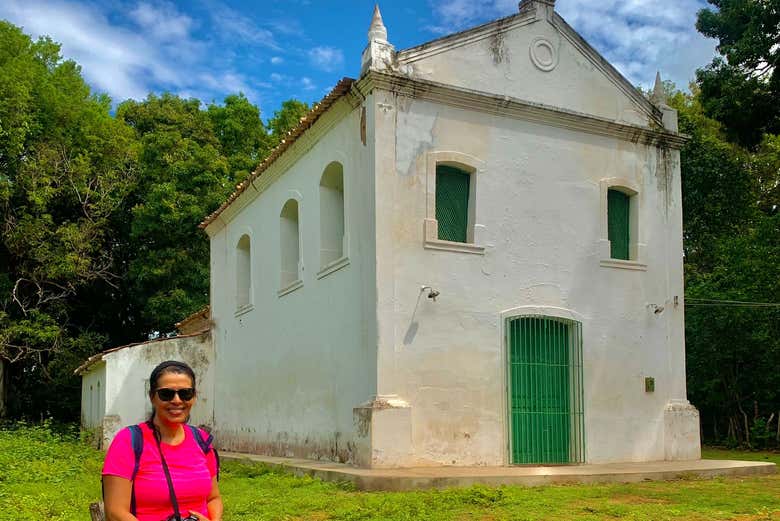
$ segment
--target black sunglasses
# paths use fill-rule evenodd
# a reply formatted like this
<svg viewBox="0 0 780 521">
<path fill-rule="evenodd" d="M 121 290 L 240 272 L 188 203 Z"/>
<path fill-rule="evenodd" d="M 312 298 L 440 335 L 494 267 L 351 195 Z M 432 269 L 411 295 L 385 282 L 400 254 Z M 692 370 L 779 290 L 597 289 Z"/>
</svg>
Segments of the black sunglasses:
<svg viewBox="0 0 780 521">
<path fill-rule="evenodd" d="M 183 401 L 188 401 L 194 398 L 195 394 L 195 389 L 193 388 L 172 389 L 168 388 L 160 388 L 155 390 L 155 393 L 160 400 L 166 402 L 173 400 L 174 396 L 178 394 L 179 398 Z"/>
</svg>

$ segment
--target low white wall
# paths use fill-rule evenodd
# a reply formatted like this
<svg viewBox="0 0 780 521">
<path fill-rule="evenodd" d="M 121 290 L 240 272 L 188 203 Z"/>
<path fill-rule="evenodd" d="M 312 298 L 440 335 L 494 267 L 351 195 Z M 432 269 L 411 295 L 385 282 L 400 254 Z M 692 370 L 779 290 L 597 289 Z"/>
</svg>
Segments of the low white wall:
<svg viewBox="0 0 780 521">
<path fill-rule="evenodd" d="M 104 355 L 105 371 L 105 420 L 104 437 L 110 440 L 119 428 L 144 421 L 151 415 L 151 404 L 148 396 L 149 376 L 156 365 L 167 360 L 177 360 L 185 362 L 191 366 L 196 376 L 198 397 L 191 414 L 190 424 L 213 426 L 214 367 L 214 353 L 209 333 L 157 340 L 124 348 Z M 88 375 L 84 376 L 85 383 Z"/>
<path fill-rule="evenodd" d="M 105 411 L 106 385 L 106 364 L 101 361 L 94 364 L 88 372 L 82 375 L 81 410 L 81 424 L 83 429 L 90 431 L 98 435 L 98 437 L 102 436 L 101 430 Z"/>
</svg>

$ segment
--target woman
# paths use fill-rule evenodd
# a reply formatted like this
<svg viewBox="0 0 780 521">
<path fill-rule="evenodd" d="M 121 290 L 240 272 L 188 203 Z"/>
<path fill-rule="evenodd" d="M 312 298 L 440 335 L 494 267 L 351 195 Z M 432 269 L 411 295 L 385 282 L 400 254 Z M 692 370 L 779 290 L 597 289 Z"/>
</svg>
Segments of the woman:
<svg viewBox="0 0 780 521">
<path fill-rule="evenodd" d="M 151 418 L 137 427 L 128 427 L 117 433 L 107 453 L 103 470 L 104 502 L 107 521 L 156 521 L 175 519 L 175 508 L 164 466 L 168 467 L 173 492 L 181 518 L 202 521 L 222 521 L 223 506 L 217 483 L 217 463 L 214 450 L 204 451 L 195 438 L 195 433 L 186 424 L 195 401 L 196 381 L 193 370 L 183 362 L 167 361 L 158 365 L 151 373 L 149 395 L 153 408 Z M 133 446 L 133 430 L 143 442 L 136 472 L 136 451 Z"/>
</svg>

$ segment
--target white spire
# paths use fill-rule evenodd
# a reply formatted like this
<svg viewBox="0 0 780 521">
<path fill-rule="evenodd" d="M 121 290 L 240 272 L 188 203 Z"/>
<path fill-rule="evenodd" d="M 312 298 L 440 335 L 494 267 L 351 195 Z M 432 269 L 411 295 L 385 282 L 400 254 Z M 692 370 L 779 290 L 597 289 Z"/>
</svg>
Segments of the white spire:
<svg viewBox="0 0 780 521">
<path fill-rule="evenodd" d="M 660 72 L 657 73 L 653 90 L 649 100 L 661 111 L 663 127 L 672 132 L 678 132 L 678 118 L 677 111 L 668 105 L 663 83 L 661 79 Z"/>
<path fill-rule="evenodd" d="M 378 4 L 375 7 L 370 27 L 368 33 L 368 44 L 363 52 L 361 60 L 361 78 L 368 70 L 385 71 L 392 69 L 395 58 L 395 48 L 387 41 L 387 31 L 383 23 L 381 14 Z"/>
<path fill-rule="evenodd" d="M 651 94 L 651 98 L 654 103 L 658 105 L 666 105 L 666 96 L 660 74 L 660 71 L 658 71 L 656 77 L 652 95 Z"/>
<path fill-rule="evenodd" d="M 387 31 L 384 25 L 378 3 L 375 7 L 372 20 L 368 32 L 368 39 L 369 43 L 373 41 L 387 42 Z"/>
</svg>

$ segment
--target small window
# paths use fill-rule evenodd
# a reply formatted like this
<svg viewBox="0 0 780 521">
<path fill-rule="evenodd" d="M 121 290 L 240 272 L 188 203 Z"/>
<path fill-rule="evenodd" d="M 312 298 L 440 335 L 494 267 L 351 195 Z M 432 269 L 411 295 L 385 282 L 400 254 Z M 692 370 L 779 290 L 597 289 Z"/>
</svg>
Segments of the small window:
<svg viewBox="0 0 780 521">
<path fill-rule="evenodd" d="M 236 297 L 237 309 L 245 308 L 251 304 L 251 248 L 250 237 L 244 234 L 237 243 L 236 252 Z"/>
<path fill-rule="evenodd" d="M 615 189 L 609 189 L 607 201 L 608 225 L 608 239 L 610 242 L 610 255 L 612 259 L 629 260 L 630 256 L 630 211 L 631 197 L 623 192 Z"/>
<path fill-rule="evenodd" d="M 331 162 L 321 176 L 320 188 L 320 264 L 323 268 L 344 257 L 344 187 L 343 168 L 340 162 Z"/>
<path fill-rule="evenodd" d="M 436 219 L 438 223 L 438 239 L 453 242 L 468 242 L 469 210 L 469 196 L 471 175 L 467 172 L 452 166 L 436 164 Z"/>
<path fill-rule="evenodd" d="M 285 203 L 280 214 L 280 248 L 281 264 L 280 283 L 282 289 L 286 288 L 299 280 L 299 263 L 300 259 L 299 236 L 299 210 L 298 201 L 294 199 L 290 199 Z"/>
</svg>

